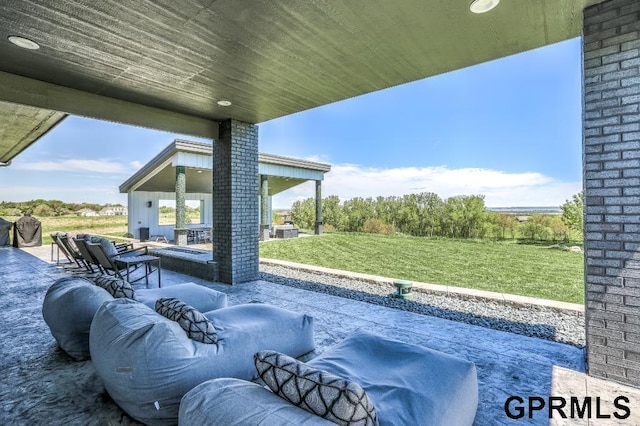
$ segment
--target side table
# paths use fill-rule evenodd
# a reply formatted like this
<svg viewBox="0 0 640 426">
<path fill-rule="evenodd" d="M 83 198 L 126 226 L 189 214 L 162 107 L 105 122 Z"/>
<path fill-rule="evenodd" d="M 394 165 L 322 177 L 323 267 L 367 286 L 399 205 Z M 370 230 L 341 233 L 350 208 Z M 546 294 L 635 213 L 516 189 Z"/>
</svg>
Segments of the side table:
<svg viewBox="0 0 640 426">
<path fill-rule="evenodd" d="M 126 279 L 129 281 L 130 266 L 144 264 L 145 270 L 145 282 L 147 289 L 149 282 L 149 276 L 153 271 L 153 265 L 156 264 L 156 269 L 158 273 L 158 287 L 161 288 L 161 258 L 156 256 L 148 255 L 139 255 L 137 256 L 117 256 L 114 258 L 117 269 L 116 271 L 117 275 L 120 275 L 120 271 L 119 264 L 124 264 L 126 267 L 127 275 Z"/>
</svg>

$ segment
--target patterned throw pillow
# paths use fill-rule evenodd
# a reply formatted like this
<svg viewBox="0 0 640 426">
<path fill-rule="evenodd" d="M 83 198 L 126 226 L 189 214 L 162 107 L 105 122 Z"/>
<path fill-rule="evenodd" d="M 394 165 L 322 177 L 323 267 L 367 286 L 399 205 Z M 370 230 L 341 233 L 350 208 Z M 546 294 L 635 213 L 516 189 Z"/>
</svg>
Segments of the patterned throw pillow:
<svg viewBox="0 0 640 426">
<path fill-rule="evenodd" d="M 156 300 L 155 309 L 159 314 L 169 319 L 177 322 L 185 331 L 190 339 L 207 344 L 213 344 L 217 343 L 217 335 L 213 324 L 199 311 L 176 298 L 163 298 Z"/>
<path fill-rule="evenodd" d="M 274 351 L 267 350 L 258 352 L 254 356 L 254 360 L 259 376 L 273 392 L 291 403 L 312 413 L 340 425 L 358 425 L 367 426 L 378 425 L 376 410 L 372 403 L 360 385 L 321 370 L 316 369 L 291 357 Z"/>
<path fill-rule="evenodd" d="M 106 290 L 115 298 L 126 298 L 136 300 L 135 292 L 130 283 L 123 279 L 113 276 L 101 274 L 101 275 L 87 277 L 91 280 L 98 286 Z"/>
</svg>

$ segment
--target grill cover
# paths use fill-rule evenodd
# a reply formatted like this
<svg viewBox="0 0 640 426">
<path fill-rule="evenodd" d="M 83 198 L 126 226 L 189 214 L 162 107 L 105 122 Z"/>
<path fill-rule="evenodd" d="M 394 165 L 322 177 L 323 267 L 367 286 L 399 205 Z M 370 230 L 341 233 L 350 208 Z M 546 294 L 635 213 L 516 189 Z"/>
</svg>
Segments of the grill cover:
<svg viewBox="0 0 640 426">
<path fill-rule="evenodd" d="M 10 245 L 10 230 L 13 225 L 13 223 L 6 220 L 2 218 L 0 218 L 0 247 Z"/>
<path fill-rule="evenodd" d="M 18 248 L 25 247 L 34 247 L 42 245 L 42 235 L 41 222 L 33 217 L 27 215 L 22 217 L 15 222 L 13 240 L 13 246 Z"/>
</svg>

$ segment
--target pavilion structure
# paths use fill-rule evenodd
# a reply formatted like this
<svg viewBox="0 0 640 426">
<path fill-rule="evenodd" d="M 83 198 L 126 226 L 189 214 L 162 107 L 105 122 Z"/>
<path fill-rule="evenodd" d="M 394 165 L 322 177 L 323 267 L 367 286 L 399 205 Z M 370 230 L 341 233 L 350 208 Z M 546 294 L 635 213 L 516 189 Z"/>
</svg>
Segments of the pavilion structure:
<svg viewBox="0 0 640 426">
<path fill-rule="evenodd" d="M 176 139 L 121 185 L 120 192 L 127 193 L 129 214 L 128 232 L 136 238 L 141 238 L 141 229 L 145 229 L 150 235 L 173 241 L 179 245 L 186 245 L 189 227 L 206 229 L 207 235 L 211 230 L 213 219 L 213 186 L 212 173 L 213 161 L 211 144 Z M 259 186 L 258 209 L 253 213 L 259 218 L 260 228 L 255 231 L 261 240 L 269 239 L 272 222 L 272 196 L 308 181 L 314 181 L 316 190 L 314 194 L 316 207 L 315 234 L 322 234 L 322 183 L 325 173 L 330 172 L 330 165 L 289 157 L 258 153 L 258 175 L 254 184 Z M 176 208 L 176 223 L 164 224 L 159 221 L 159 207 L 162 200 L 170 201 Z M 189 200 L 198 202 L 200 217 L 199 223 L 189 224 L 186 220 L 186 204 Z"/>
</svg>

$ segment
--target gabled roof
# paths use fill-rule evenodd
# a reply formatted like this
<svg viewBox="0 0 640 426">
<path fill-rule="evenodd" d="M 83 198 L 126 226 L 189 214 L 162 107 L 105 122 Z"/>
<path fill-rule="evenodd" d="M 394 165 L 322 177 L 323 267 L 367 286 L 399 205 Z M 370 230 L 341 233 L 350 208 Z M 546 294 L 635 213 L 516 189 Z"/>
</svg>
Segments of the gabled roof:
<svg viewBox="0 0 640 426">
<path fill-rule="evenodd" d="M 126 193 L 132 190 L 139 190 L 172 192 L 175 184 L 175 175 L 174 166 L 177 161 L 186 167 L 187 192 L 195 192 L 204 193 L 211 192 L 212 180 L 211 174 L 202 172 L 212 170 L 212 145 L 207 143 L 176 139 L 122 184 L 118 187 L 121 193 Z M 281 171 L 290 183 L 288 186 L 281 182 L 282 188 L 294 186 L 304 181 L 304 173 L 294 173 L 294 175 L 287 175 L 287 171 L 293 170 L 315 172 L 314 175 L 319 176 L 330 171 L 331 165 L 289 157 L 269 154 L 259 153 L 259 167 L 264 169 L 267 165 L 276 167 L 268 170 Z M 197 157 L 178 158 L 178 154 L 192 154 Z M 283 166 L 279 170 L 278 166 Z"/>
</svg>

